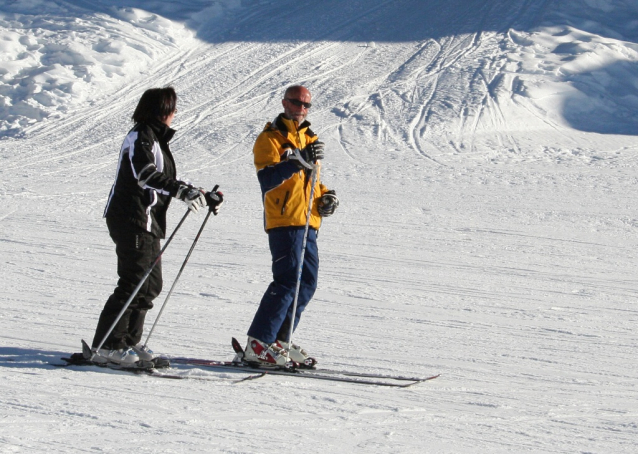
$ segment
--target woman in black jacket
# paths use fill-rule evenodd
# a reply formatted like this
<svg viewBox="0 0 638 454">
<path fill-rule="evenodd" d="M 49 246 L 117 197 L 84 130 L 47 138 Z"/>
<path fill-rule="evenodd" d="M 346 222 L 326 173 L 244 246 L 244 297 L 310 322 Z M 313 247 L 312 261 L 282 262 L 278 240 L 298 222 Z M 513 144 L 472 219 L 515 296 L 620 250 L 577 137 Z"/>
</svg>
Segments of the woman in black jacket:
<svg viewBox="0 0 638 454">
<path fill-rule="evenodd" d="M 157 263 L 122 316 L 106 339 L 104 338 L 115 322 L 119 313 L 160 252 L 160 240 L 166 237 L 166 213 L 172 197 L 185 201 L 192 212 L 206 206 L 216 215 L 223 201 L 222 192 L 208 192 L 177 179 L 175 163 L 168 144 L 175 132 L 170 126 L 177 111 L 176 105 L 177 95 L 172 87 L 146 89 L 131 117 L 135 125 L 125 138 L 119 156 L 115 181 L 112 187 L 104 213 L 111 238 L 116 245 L 118 280 L 117 286 L 102 310 L 93 341 L 94 361 L 132 365 L 140 359 L 149 361 L 155 357 L 151 351 L 140 344 L 146 312 L 153 307 L 153 300 L 160 294 L 162 287 L 161 263 Z"/>
</svg>

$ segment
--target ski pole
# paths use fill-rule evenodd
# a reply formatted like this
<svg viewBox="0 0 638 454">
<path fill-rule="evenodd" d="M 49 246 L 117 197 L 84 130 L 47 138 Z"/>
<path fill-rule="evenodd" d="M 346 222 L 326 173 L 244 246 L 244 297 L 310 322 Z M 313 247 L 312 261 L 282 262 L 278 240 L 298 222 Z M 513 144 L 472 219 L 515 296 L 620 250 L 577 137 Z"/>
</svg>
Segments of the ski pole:
<svg viewBox="0 0 638 454">
<path fill-rule="evenodd" d="M 165 244 L 147 271 L 133 291 L 106 334 L 98 346 L 93 350 L 93 354 L 90 359 L 92 360 L 95 355 L 102 347 L 127 309 L 154 268 L 160 260 L 162 255 L 189 214 L 191 210 L 188 208 L 186 212 Z"/>
<path fill-rule="evenodd" d="M 149 340 L 154 330 L 175 287 L 195 247 L 206 224 L 209 218 L 212 211 L 209 210 L 197 234 L 185 259 L 167 295 L 146 339 L 144 346 L 146 348 Z M 220 185 L 216 185 L 211 192 L 216 192 Z"/>
<path fill-rule="evenodd" d="M 288 341 L 289 345 L 292 346 L 292 338 L 296 316 L 296 311 L 301 281 L 303 266 L 305 255 L 310 220 L 313 202 L 314 190 L 317 179 L 317 165 L 316 162 L 311 171 L 312 178 L 310 195 L 307 213 L 305 228 L 297 273 L 297 279 L 295 293 L 293 303 L 291 320 Z"/>
</svg>

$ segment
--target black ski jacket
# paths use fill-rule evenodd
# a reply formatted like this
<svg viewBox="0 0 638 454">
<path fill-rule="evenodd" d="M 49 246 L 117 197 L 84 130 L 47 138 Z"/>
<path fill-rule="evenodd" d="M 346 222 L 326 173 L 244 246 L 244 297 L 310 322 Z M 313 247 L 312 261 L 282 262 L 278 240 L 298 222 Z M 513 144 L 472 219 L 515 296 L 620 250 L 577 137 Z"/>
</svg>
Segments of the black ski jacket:
<svg viewBox="0 0 638 454">
<path fill-rule="evenodd" d="M 151 233 L 158 238 L 165 238 L 166 228 L 166 212 L 169 206 L 171 197 L 175 197 L 179 186 L 185 183 L 177 179 L 175 163 L 168 144 L 176 131 L 158 121 L 150 123 L 137 123 L 125 138 L 120 151 L 115 180 L 110 193 L 104 213 L 104 217 L 111 218 L 124 223 L 131 223 Z"/>
</svg>

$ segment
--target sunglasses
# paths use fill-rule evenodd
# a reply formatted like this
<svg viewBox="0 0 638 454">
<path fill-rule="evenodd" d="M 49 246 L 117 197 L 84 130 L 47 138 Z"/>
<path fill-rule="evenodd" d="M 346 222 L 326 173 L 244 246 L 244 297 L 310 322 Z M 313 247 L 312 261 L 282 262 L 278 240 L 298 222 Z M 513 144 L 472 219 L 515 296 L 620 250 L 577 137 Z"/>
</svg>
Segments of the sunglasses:
<svg viewBox="0 0 638 454">
<path fill-rule="evenodd" d="M 308 110 L 309 109 L 311 108 L 312 104 L 310 103 L 303 102 L 299 100 L 295 99 L 285 98 L 286 100 L 287 101 L 298 107 L 303 107 Z"/>
</svg>

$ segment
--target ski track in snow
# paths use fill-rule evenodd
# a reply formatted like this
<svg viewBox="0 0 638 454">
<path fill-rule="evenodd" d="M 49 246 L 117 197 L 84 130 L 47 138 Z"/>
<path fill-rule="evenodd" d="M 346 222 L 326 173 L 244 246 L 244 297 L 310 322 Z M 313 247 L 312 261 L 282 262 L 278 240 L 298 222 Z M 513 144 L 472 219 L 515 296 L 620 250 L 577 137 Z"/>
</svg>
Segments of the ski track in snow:
<svg viewBox="0 0 638 454">
<path fill-rule="evenodd" d="M 136 61 L 141 71 L 95 82 L 101 89 L 82 88 L 78 96 L 87 102 L 59 101 L 66 109 L 25 124 L 0 140 L 0 242 L 3 297 L 0 301 L 0 452 L 122 452 L 256 452 L 633 452 L 638 439 L 636 378 L 636 257 L 638 132 L 619 114 L 638 106 L 632 84 L 617 84 L 615 74 L 638 78 L 638 48 L 627 19 L 637 8 L 624 1 L 540 2 L 415 2 L 285 2 L 228 0 L 189 18 L 203 28 L 192 33 L 176 20 L 163 46 L 155 38 L 171 22 L 158 16 L 169 3 L 145 1 L 130 11 L 124 1 L 95 13 L 118 13 L 121 22 L 84 15 L 82 19 L 119 39 L 126 35 L 153 59 Z M 117 153 L 136 103 L 144 89 L 171 83 L 178 91 L 177 135 L 172 144 L 180 176 L 207 188 L 219 183 L 227 201 L 220 215 L 210 220 L 149 343 L 155 350 L 171 355 L 231 360 L 230 338 L 243 336 L 270 278 L 270 262 L 251 150 L 255 135 L 280 111 L 282 91 L 293 82 L 307 84 L 315 95 L 309 120 L 328 148 L 321 178 L 340 195 L 340 210 L 323 224 L 319 241 L 321 260 L 319 288 L 294 337 L 327 367 L 421 376 L 442 373 L 438 379 L 406 389 L 389 389 L 270 376 L 233 385 L 239 375 L 196 368 L 186 371 L 212 381 L 166 380 L 101 369 L 60 369 L 49 364 L 80 349 L 80 339 L 91 340 L 99 312 L 116 282 L 114 249 L 101 216 L 115 170 Z M 146 323 L 149 329 L 204 217 L 190 216 L 163 257 L 164 289 Z M 423 16 L 421 40 L 389 39 L 406 33 Z M 0 32 L 6 33 L 22 16 L 0 16 Z M 177 201 L 170 212 L 169 226 L 175 226 L 185 211 Z M 88 2 L 48 2 L 43 8 L 66 4 L 91 12 Z M 193 0 L 184 7 L 194 12 L 209 5 Z M 7 108 L 3 122 L 25 111 Z M 302 13 L 316 19 L 296 26 Z M 11 93 L 6 76 L 0 95 Z M 598 115 L 594 127 L 585 115 Z"/>
</svg>

